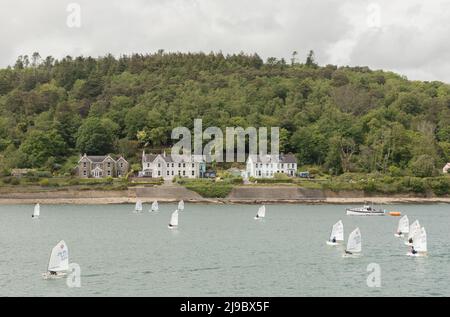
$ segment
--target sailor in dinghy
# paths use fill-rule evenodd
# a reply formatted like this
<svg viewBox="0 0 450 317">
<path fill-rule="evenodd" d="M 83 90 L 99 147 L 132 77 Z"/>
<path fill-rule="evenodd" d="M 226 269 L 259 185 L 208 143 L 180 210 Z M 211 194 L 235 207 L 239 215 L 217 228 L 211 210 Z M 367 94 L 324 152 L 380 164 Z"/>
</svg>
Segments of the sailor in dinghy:
<svg viewBox="0 0 450 317">
<path fill-rule="evenodd" d="M 135 206 L 134 213 L 138 213 L 142 212 L 143 208 L 142 206 L 142 202 L 141 200 L 137 200 Z"/>
<path fill-rule="evenodd" d="M 39 218 L 40 214 L 40 205 L 38 202 L 34 207 L 34 212 L 33 210 L 32 218 L 37 219 Z"/>
<path fill-rule="evenodd" d="M 257 212 L 256 216 L 254 218 L 255 220 L 260 219 L 266 218 L 265 217 L 265 205 L 264 205 L 260 207 Z"/>
<path fill-rule="evenodd" d="M 407 216 L 408 215 L 404 215 L 399 221 L 397 231 L 395 234 L 396 237 L 403 237 L 407 234 L 409 233 L 409 220 Z"/>
<path fill-rule="evenodd" d="M 416 220 L 410 225 L 408 234 L 407 241 L 405 241 L 405 245 L 410 246 L 412 246 L 415 239 L 420 233 L 421 232 L 421 228 L 420 224 L 418 220 Z"/>
<path fill-rule="evenodd" d="M 172 213 L 170 221 L 168 225 L 169 230 L 170 229 L 174 229 L 178 227 L 178 210 L 176 210 Z"/>
<path fill-rule="evenodd" d="M 413 244 L 411 248 L 410 252 L 407 253 L 408 256 L 415 257 L 423 257 L 427 256 L 427 235 L 425 230 L 426 229 L 422 227 L 419 235 L 415 236 Z"/>
<path fill-rule="evenodd" d="M 339 244 L 338 241 L 343 241 L 344 239 L 344 229 L 343 224 L 341 220 L 340 220 L 335 224 L 333 225 L 329 240 L 325 242 L 328 244 L 326 245 L 335 246 Z"/>
<path fill-rule="evenodd" d="M 350 234 L 348 240 L 346 249 L 344 254 L 343 257 L 356 257 L 361 255 L 362 247 L 361 233 L 359 228 L 357 228 L 352 232 Z"/>
<path fill-rule="evenodd" d="M 66 276 L 69 269 L 69 251 L 67 245 L 62 239 L 52 250 L 48 265 L 48 269 L 47 272 L 42 274 L 44 279 L 49 279 L 60 278 Z"/>
<path fill-rule="evenodd" d="M 149 211 L 150 212 L 158 212 L 159 210 L 158 200 L 157 202 L 156 200 L 152 203 L 151 208 Z"/>
</svg>

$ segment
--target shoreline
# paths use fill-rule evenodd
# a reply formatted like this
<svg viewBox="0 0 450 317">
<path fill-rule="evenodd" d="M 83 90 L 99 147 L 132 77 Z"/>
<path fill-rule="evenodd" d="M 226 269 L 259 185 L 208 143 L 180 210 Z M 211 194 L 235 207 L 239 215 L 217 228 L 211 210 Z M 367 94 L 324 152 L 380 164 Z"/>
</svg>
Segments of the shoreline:
<svg viewBox="0 0 450 317">
<path fill-rule="evenodd" d="M 440 198 L 434 197 L 430 198 L 414 197 L 355 197 L 351 198 L 337 197 L 330 197 L 323 199 L 311 199 L 291 200 L 281 199 L 277 200 L 257 199 L 210 199 L 206 198 L 202 199 L 184 199 L 185 203 L 202 204 L 269 204 L 297 204 L 301 205 L 322 204 L 335 204 L 339 205 L 352 204 L 363 204 L 367 202 L 375 204 L 450 204 L 450 197 L 444 197 Z M 32 204 L 37 203 L 51 205 L 97 205 L 120 204 L 134 204 L 136 201 L 136 197 L 123 196 L 121 197 L 106 197 L 84 198 L 0 198 L 0 205 L 9 205 Z M 151 203 L 155 200 L 162 204 L 177 203 L 180 199 L 175 199 L 143 197 L 138 198 L 144 203 Z"/>
<path fill-rule="evenodd" d="M 23 192 L 19 191 L 7 192 L 0 192 L 0 205 L 34 204 L 38 203 L 52 205 L 72 204 L 79 205 L 134 204 L 138 198 L 144 203 L 151 203 L 156 200 L 161 203 L 175 203 L 183 199 L 187 203 L 210 204 L 334 204 L 363 204 L 369 202 L 375 204 L 450 204 L 450 197 L 424 196 L 417 196 L 410 194 L 376 195 L 370 195 L 362 191 L 344 191 L 336 192 L 328 190 L 309 189 L 297 187 L 269 186 L 260 187 L 252 186 L 237 186 L 224 198 L 206 198 L 193 191 L 189 190 L 182 186 L 174 185 L 166 185 L 153 187 L 136 187 L 125 190 L 82 190 L 72 189 L 64 191 L 51 190 Z"/>
</svg>

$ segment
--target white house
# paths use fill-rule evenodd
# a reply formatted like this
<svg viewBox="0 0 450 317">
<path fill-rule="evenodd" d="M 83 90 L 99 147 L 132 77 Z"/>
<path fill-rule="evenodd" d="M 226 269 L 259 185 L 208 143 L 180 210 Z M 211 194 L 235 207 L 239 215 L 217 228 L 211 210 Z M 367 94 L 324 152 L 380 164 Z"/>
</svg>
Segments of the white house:
<svg viewBox="0 0 450 317">
<path fill-rule="evenodd" d="M 160 154 L 147 154 L 143 150 L 142 159 L 142 171 L 139 172 L 139 176 L 142 177 L 162 178 L 166 180 L 171 180 L 176 176 L 191 178 L 197 178 L 202 177 L 205 170 L 205 164 L 204 159 L 193 156 L 185 157 L 178 161 L 173 160 L 172 155 Z"/>
<path fill-rule="evenodd" d="M 263 178 L 273 178 L 276 173 L 283 173 L 287 175 L 292 177 L 296 176 L 297 166 L 297 160 L 293 154 L 282 154 L 277 156 L 271 155 L 262 156 L 258 155 L 249 155 L 246 165 L 246 177 Z"/>
<path fill-rule="evenodd" d="M 443 167 L 443 171 L 444 175 L 446 173 L 450 173 L 450 163 L 448 163 Z"/>
</svg>

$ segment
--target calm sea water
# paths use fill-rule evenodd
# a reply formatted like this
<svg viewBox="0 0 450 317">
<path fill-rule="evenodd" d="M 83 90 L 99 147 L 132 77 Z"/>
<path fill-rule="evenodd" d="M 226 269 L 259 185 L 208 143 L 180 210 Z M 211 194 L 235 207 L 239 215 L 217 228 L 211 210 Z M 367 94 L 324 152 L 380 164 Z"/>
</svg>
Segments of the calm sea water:
<svg viewBox="0 0 450 317">
<path fill-rule="evenodd" d="M 267 205 L 266 219 L 259 221 L 252 219 L 259 206 L 245 205 L 204 205 L 187 203 L 179 219 L 180 224 L 178 230 L 168 230 L 167 224 L 175 205 L 161 204 L 159 214 L 145 213 L 138 215 L 132 213 L 133 205 L 61 206 L 41 206 L 41 218 L 36 221 L 31 219 L 32 205 L 0 206 L 0 296 L 288 296 L 450 296 L 450 206 L 443 204 L 385 206 L 390 210 L 399 210 L 413 221 L 416 217 L 428 231 L 429 258 L 412 258 L 406 256 L 407 248 L 400 239 L 393 237 L 399 217 L 346 217 L 343 205 Z M 41 273 L 45 272 L 52 247 L 61 239 L 66 240 L 70 253 L 70 262 L 78 263 L 81 268 L 81 288 L 69 288 L 64 280 L 42 280 Z M 342 258 L 342 249 L 325 245 L 332 225 L 339 219 L 343 219 L 346 237 L 357 225 L 361 229 L 363 244 L 363 256 L 359 258 Z M 369 263 L 378 263 L 381 268 L 381 288 L 369 288 L 366 283 Z"/>
</svg>

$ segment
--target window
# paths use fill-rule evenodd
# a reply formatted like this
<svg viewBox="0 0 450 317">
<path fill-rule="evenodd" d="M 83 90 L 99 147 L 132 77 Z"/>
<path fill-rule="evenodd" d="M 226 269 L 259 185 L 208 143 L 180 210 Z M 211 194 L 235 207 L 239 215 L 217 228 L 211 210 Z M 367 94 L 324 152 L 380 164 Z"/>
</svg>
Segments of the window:
<svg viewBox="0 0 450 317">
<path fill-rule="evenodd" d="M 167 176 L 169 176 L 169 171 L 167 171 Z"/>
<path fill-rule="evenodd" d="M 121 162 L 120 165 L 121 168 L 123 168 L 123 162 Z"/>
<path fill-rule="evenodd" d="M 192 176 L 196 175 L 195 174 L 194 170 L 193 172 L 192 170 Z"/>
<path fill-rule="evenodd" d="M 178 167 L 180 168 L 181 167 L 181 163 L 178 163 Z"/>
<path fill-rule="evenodd" d="M 192 168 L 196 167 L 195 166 L 193 162 L 192 164 Z"/>
<path fill-rule="evenodd" d="M 183 176 L 187 175 L 186 174 L 186 171 L 183 171 Z"/>
<path fill-rule="evenodd" d="M 173 168 L 174 167 L 174 163 L 172 163 L 171 167 Z"/>
<path fill-rule="evenodd" d="M 161 176 L 161 171 L 158 170 L 158 176 Z"/>
<path fill-rule="evenodd" d="M 170 164 L 168 162 L 167 164 L 167 168 L 169 168 Z"/>
<path fill-rule="evenodd" d="M 284 164 L 281 164 L 281 168 L 284 168 Z"/>
<path fill-rule="evenodd" d="M 87 175 L 87 171 L 85 169 L 83 172 L 84 177 L 85 176 Z"/>
<path fill-rule="evenodd" d="M 181 176 L 181 171 L 178 171 L 178 175 Z"/>
<path fill-rule="evenodd" d="M 85 162 L 83 162 L 83 167 L 86 167 L 87 165 L 87 163 Z"/>
<path fill-rule="evenodd" d="M 174 175 L 174 171 L 172 169 L 171 175 L 173 176 Z"/>
<path fill-rule="evenodd" d="M 111 176 L 111 172 L 112 171 L 108 170 L 107 175 L 110 176 Z"/>
<path fill-rule="evenodd" d="M 147 167 L 150 168 L 150 163 L 147 163 Z"/>
<path fill-rule="evenodd" d="M 187 167 L 186 166 L 185 162 L 184 164 L 183 162 L 183 168 Z"/>
<path fill-rule="evenodd" d="M 162 167 L 161 166 L 160 162 L 159 164 L 158 162 L 158 168 Z"/>
<path fill-rule="evenodd" d="M 111 163 L 109 161 L 107 164 L 107 167 L 111 167 Z"/>
</svg>

